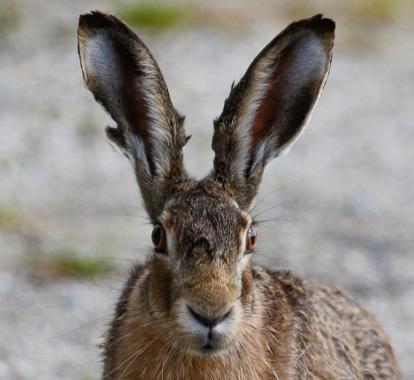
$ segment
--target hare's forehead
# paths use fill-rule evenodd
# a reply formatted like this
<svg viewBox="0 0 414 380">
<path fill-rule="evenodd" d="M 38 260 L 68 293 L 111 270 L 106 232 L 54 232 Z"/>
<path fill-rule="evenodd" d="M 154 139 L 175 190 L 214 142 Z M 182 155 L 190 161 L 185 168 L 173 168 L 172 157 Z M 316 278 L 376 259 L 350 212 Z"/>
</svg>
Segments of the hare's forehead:
<svg viewBox="0 0 414 380">
<path fill-rule="evenodd" d="M 223 199 L 207 197 L 197 197 L 189 198 L 176 202 L 166 209 L 162 214 L 161 221 L 168 231 L 177 236 L 190 234 L 201 235 L 210 235 L 215 236 L 234 232 L 238 233 L 241 230 L 247 229 L 251 222 L 250 216 L 245 212 L 239 209 L 232 199 Z"/>
</svg>

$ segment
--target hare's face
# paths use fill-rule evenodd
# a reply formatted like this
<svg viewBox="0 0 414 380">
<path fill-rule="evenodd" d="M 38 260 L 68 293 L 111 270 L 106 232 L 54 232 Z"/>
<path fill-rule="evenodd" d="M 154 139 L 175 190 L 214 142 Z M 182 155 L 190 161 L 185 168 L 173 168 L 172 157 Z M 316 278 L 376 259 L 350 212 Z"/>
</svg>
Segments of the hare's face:
<svg viewBox="0 0 414 380">
<path fill-rule="evenodd" d="M 116 122 L 116 128 L 107 128 L 107 135 L 130 159 L 136 174 L 146 209 L 153 223 L 159 226 L 153 236 L 157 252 L 152 264 L 150 287 L 143 289 L 151 312 L 151 318 L 158 319 L 160 326 L 171 323 L 166 331 L 182 343 L 181 347 L 199 352 L 216 352 L 230 345 L 242 331 L 245 320 L 254 316 L 250 306 L 254 288 L 249 260 L 251 255 L 245 253 L 245 244 L 251 221 L 246 213 L 257 191 L 265 165 L 289 146 L 303 130 L 327 77 L 331 61 L 335 24 L 319 15 L 293 23 L 272 40 L 256 57 L 241 80 L 233 86 L 221 114 L 214 122 L 213 149 L 215 153 L 213 171 L 205 181 L 197 182 L 188 177 L 183 164 L 183 147 L 187 141 L 183 123 L 184 119 L 173 106 L 160 69 L 146 46 L 135 33 L 115 17 L 96 12 L 80 17 L 79 30 L 79 53 L 84 80 L 87 86 Z"/>
<path fill-rule="evenodd" d="M 174 316 L 179 332 L 177 336 L 181 341 L 181 345 L 196 352 L 209 353 L 217 352 L 229 346 L 240 332 L 243 320 L 251 313 L 251 276 L 250 263 L 251 251 L 246 251 L 246 242 L 249 238 L 248 233 L 251 229 L 251 219 L 248 214 L 240 209 L 235 201 L 220 188 L 219 184 L 209 180 L 196 183 L 187 190 L 172 198 L 158 221 L 165 232 L 166 246 L 162 253 L 157 254 L 159 260 L 164 261 L 163 270 L 171 280 L 170 287 L 169 304 L 157 301 L 153 308 L 164 309 Z"/>
</svg>

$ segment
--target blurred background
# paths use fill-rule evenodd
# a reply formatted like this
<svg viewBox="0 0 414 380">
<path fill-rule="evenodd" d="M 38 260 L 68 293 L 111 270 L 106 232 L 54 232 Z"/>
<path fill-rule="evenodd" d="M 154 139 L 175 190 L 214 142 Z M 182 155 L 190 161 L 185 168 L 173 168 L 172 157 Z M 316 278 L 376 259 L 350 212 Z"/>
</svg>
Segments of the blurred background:
<svg viewBox="0 0 414 380">
<path fill-rule="evenodd" d="M 201 177 L 212 168 L 210 145 L 213 118 L 219 115 L 233 80 L 238 80 L 257 53 L 289 22 L 321 12 L 337 21 L 336 46 L 330 77 L 306 132 L 286 157 L 278 159 L 267 169 L 254 214 L 265 222 L 259 229 L 257 261 L 273 267 L 286 268 L 301 276 L 339 284 L 374 312 L 390 336 L 406 379 L 414 379 L 414 168 L 414 101 L 414 2 L 409 0 L 277 1 L 155 1 L 0 0 L 0 379 L 55 379 L 88 380 L 100 378 L 101 362 L 99 346 L 132 261 L 144 259 L 149 247 L 151 232 L 129 162 L 105 140 L 104 126 L 113 123 L 84 87 L 76 50 L 77 16 L 94 8 L 117 14 L 133 27 L 152 50 L 164 74 L 176 108 L 186 115 L 186 132 L 194 136 L 185 149 L 186 166 L 191 174 Z"/>
</svg>

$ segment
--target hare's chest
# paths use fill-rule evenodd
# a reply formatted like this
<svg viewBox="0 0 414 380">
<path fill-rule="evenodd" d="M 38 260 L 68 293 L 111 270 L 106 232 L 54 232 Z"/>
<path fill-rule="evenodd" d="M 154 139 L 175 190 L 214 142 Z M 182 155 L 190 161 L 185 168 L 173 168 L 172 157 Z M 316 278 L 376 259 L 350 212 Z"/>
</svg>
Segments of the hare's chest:
<svg viewBox="0 0 414 380">
<path fill-rule="evenodd" d="M 143 345 L 126 351 L 117 358 L 118 368 L 114 379 L 135 380 L 146 380 L 150 379 L 159 380 L 187 380 L 191 379 L 204 380 L 218 380 L 229 379 L 252 380 L 283 379 L 275 375 L 275 371 L 269 367 L 269 363 L 255 359 L 246 356 L 242 361 L 239 356 L 233 358 L 228 355 L 209 357 L 196 356 L 177 350 L 177 347 L 167 345 L 159 347 Z"/>
</svg>

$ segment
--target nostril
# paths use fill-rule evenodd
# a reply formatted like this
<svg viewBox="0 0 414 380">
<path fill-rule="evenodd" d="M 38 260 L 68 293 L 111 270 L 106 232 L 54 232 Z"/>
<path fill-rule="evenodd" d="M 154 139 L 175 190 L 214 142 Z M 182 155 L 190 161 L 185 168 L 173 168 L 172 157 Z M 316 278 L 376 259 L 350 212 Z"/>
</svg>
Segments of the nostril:
<svg viewBox="0 0 414 380">
<path fill-rule="evenodd" d="M 230 310 L 222 316 L 220 320 L 220 322 L 226 319 L 230 316 L 232 309 L 228 309 Z"/>
<path fill-rule="evenodd" d="M 221 316 L 217 317 L 206 317 L 201 315 L 196 312 L 189 306 L 188 307 L 190 313 L 198 322 L 207 327 L 211 329 L 219 323 L 228 318 L 231 312 L 231 308 L 228 312 Z"/>
<path fill-rule="evenodd" d="M 201 315 L 195 312 L 192 308 L 188 306 L 190 313 L 198 322 L 205 326 L 210 328 L 214 326 L 215 322 L 214 319 L 208 318 Z"/>
</svg>

